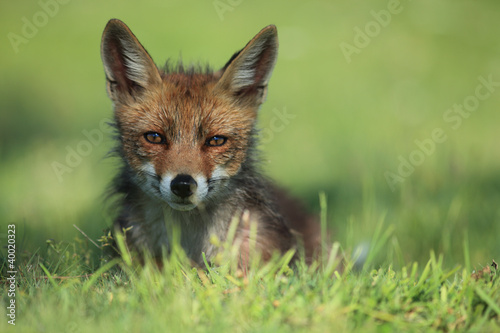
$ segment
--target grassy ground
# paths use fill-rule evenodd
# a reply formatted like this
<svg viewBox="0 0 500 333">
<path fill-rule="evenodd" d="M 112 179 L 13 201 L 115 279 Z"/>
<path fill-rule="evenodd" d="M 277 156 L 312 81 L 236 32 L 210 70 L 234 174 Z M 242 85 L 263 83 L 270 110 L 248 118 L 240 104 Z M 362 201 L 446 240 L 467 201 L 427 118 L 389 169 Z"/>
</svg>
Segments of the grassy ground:
<svg viewBox="0 0 500 333">
<path fill-rule="evenodd" d="M 8 225 L 16 225 L 18 328 L 27 331 L 83 332 L 97 329 L 120 330 L 167 330 L 286 331 L 290 330 L 421 331 L 499 331 L 499 279 L 474 281 L 470 275 L 500 260 L 500 183 L 499 114 L 500 48 L 498 41 L 500 3 L 493 1 L 400 1 L 396 8 L 388 1 L 355 2 L 325 1 L 144 1 L 139 5 L 121 1 L 47 2 L 4 2 L 0 14 L 0 136 L 0 241 L 2 257 L 7 259 Z M 269 97 L 260 114 L 266 172 L 306 202 L 312 212 L 320 213 L 318 193 L 325 192 L 328 204 L 327 223 L 348 259 L 360 248 L 367 265 L 337 277 L 301 268 L 276 274 L 282 263 L 267 271 L 256 269 L 245 279 L 223 267 L 199 273 L 183 263 L 182 257 L 172 258 L 162 275 L 147 269 L 140 273 L 123 263 L 121 272 L 102 265 L 98 250 L 73 225 L 97 241 L 114 216 L 101 197 L 115 170 L 115 161 L 103 158 L 112 145 L 108 128 L 101 125 L 112 113 L 105 91 L 103 71 L 99 56 L 100 35 L 108 18 L 124 19 L 159 64 L 170 57 L 211 63 L 217 69 L 266 24 L 277 24 L 280 41 L 279 60 L 270 83 Z M 9 297 L 3 260 L 0 316 L 5 319 Z M 285 112 L 290 115 L 278 130 L 271 125 Z M 0 330 L 14 331 L 5 320 L 0 320 Z M 65 173 L 56 172 L 55 162 L 68 167 Z"/>
<path fill-rule="evenodd" d="M 332 255 L 329 261 L 308 267 L 303 261 L 288 265 L 293 252 L 264 264 L 255 256 L 247 275 L 237 269 L 237 253 L 227 243 L 219 245 L 224 249 L 217 265 L 197 269 L 190 266 L 181 249 L 175 248 L 171 257 L 164 262 L 164 268 L 160 273 L 153 262 L 143 268 L 137 267 L 129 256 L 104 262 L 99 269 L 90 265 L 90 256 L 84 243 L 51 243 L 46 258 L 35 254 L 21 257 L 15 286 L 16 329 L 25 332 L 50 331 L 55 332 L 130 331 L 161 332 L 204 331 L 225 332 L 278 332 L 301 331 L 314 332 L 337 331 L 388 332 L 446 332 L 453 331 L 486 332 L 500 331 L 500 280 L 497 266 L 486 266 L 472 274 L 465 268 L 444 269 L 442 256 L 438 257 L 431 251 L 429 261 L 421 268 L 416 261 L 396 270 L 390 263 L 371 270 L 372 260 L 370 256 L 365 260 L 366 268 L 353 271 L 354 262 L 349 260 L 339 265 Z M 380 224 L 379 233 L 374 235 L 372 252 L 384 248 L 389 235 Z M 332 245 L 332 253 L 342 254 L 339 243 Z M 8 322 L 4 321 L 0 324 L 2 331 L 10 328 Z M 5 303 L 10 298 L 4 295 Z"/>
</svg>

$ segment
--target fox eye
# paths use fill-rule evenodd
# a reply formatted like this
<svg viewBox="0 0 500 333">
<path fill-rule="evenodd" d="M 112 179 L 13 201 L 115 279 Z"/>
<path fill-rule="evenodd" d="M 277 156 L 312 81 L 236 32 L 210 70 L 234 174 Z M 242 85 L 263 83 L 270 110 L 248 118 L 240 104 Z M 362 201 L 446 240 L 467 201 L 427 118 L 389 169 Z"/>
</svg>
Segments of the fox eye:
<svg viewBox="0 0 500 333">
<path fill-rule="evenodd" d="M 165 137 L 160 134 L 156 132 L 148 132 L 144 134 L 144 138 L 149 142 L 155 144 L 161 144 L 165 143 Z"/>
<path fill-rule="evenodd" d="M 219 146 L 221 146 L 225 144 L 227 140 L 227 137 L 221 136 L 214 136 L 209 138 L 208 138 L 205 143 L 205 145 L 214 147 Z"/>
</svg>

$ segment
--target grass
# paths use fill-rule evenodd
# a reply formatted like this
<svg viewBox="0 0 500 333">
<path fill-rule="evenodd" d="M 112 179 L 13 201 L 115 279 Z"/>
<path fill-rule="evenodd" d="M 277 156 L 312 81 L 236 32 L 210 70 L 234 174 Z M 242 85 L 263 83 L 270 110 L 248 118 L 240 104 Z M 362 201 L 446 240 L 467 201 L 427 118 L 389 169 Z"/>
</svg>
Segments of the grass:
<svg viewBox="0 0 500 333">
<path fill-rule="evenodd" d="M 497 271 L 491 282 L 486 272 L 477 282 L 474 277 L 500 258 L 500 152 L 498 145 L 500 90 L 496 89 L 456 126 L 443 118 L 448 110 L 474 96 L 481 77 L 500 81 L 500 60 L 498 42 L 500 3 L 496 1 L 400 1 L 402 10 L 347 63 L 339 45 L 354 42 L 357 28 L 364 29 L 377 13 L 388 8 L 388 1 L 350 2 L 323 0 L 305 1 L 225 1 L 232 6 L 220 16 L 213 1 L 167 1 L 147 0 L 137 4 L 114 0 L 106 2 L 91 0 L 83 2 L 67 1 L 16 53 L 6 34 L 22 34 L 24 18 L 31 21 L 42 9 L 40 2 L 5 2 L 0 13 L 1 48 L 0 60 L 0 254 L 7 257 L 8 225 L 16 225 L 18 328 L 7 325 L 6 261 L 2 258 L 0 290 L 0 330 L 83 332 L 99 329 L 114 331 L 378 331 L 499 331 L 499 293 Z M 106 93 L 98 46 L 104 25 L 112 16 L 126 21 L 158 64 L 182 54 L 184 62 L 209 62 L 217 69 L 263 27 L 273 22 L 278 28 L 280 47 L 278 62 L 270 82 L 268 98 L 260 112 L 259 126 L 272 134 L 262 146 L 265 172 L 305 202 L 310 211 L 321 216 L 348 260 L 358 253 L 364 266 L 357 261 L 339 277 L 300 266 L 289 270 L 277 258 L 273 268 L 255 267 L 246 279 L 229 267 L 210 267 L 201 272 L 190 267 L 179 252 L 169 259 L 161 274 L 151 267 L 140 270 L 125 262 L 110 264 L 100 260 L 100 250 L 88 240 L 98 240 L 115 215 L 101 198 L 116 169 L 115 161 L 103 158 L 113 144 L 103 119 L 111 117 L 111 105 Z M 397 173 L 401 158 L 406 159 L 439 128 L 446 136 L 403 181 L 391 189 L 384 176 L 386 172 Z M 54 162 L 67 164 L 68 154 L 84 142 L 91 143 L 92 150 L 59 179 L 52 166 Z M 102 140 L 89 141 L 86 133 L 102 133 Z M 282 123 L 275 123 L 284 114 L 291 116 Z M 88 235 L 87 239 L 73 224 Z"/>
<path fill-rule="evenodd" d="M 264 264 L 255 257 L 248 272 L 244 274 L 236 268 L 237 252 L 227 243 L 220 244 L 222 251 L 218 265 L 199 268 L 192 267 L 180 247 L 174 247 L 171 256 L 165 260 L 163 271 L 150 261 L 143 267 L 137 266 L 125 250 L 123 259 L 103 260 L 99 267 L 91 262 L 95 255 L 95 246 L 81 239 L 77 242 L 65 243 L 48 242 L 47 255 L 23 253 L 18 260 L 16 295 L 16 329 L 24 332 L 53 331 L 76 332 L 109 331 L 156 331 L 279 332 L 305 331 L 310 332 L 341 331 L 384 332 L 448 332 L 452 331 L 483 332 L 500 331 L 500 280 L 497 267 L 482 266 L 473 274 L 465 268 L 445 269 L 442 256 L 431 252 L 429 261 L 422 267 L 416 262 L 395 269 L 392 264 L 384 264 L 375 268 L 369 255 L 362 268 L 352 269 L 356 262 L 347 255 L 343 265 L 334 260 L 308 266 L 301 260 L 289 266 L 293 252 Z M 381 222 L 378 230 L 383 233 L 374 235 L 371 253 L 387 250 L 389 235 Z M 339 243 L 333 243 L 332 253 L 342 253 Z M 1 321 L 0 328 L 4 331 L 9 329 L 7 321 Z M 5 292 L 1 297 L 4 305 L 10 300 Z M 2 281 L 5 281 L 6 262 L 4 260 Z M 117 239 L 120 248 L 124 250 L 123 239 Z M 6 305 L 2 307 L 1 314 L 5 319 Z M 337 267 L 344 267 L 340 275 Z"/>
</svg>

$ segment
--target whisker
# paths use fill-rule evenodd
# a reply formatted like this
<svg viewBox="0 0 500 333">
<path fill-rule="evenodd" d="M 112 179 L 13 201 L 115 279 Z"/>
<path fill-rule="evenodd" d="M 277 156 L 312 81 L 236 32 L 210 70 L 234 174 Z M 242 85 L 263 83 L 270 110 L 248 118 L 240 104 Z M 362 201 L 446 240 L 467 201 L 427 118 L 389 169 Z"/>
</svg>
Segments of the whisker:
<svg viewBox="0 0 500 333">
<path fill-rule="evenodd" d="M 214 177 L 216 178 L 211 178 L 206 182 L 211 183 L 221 181 L 228 180 L 231 178 L 229 177 Z"/>
</svg>

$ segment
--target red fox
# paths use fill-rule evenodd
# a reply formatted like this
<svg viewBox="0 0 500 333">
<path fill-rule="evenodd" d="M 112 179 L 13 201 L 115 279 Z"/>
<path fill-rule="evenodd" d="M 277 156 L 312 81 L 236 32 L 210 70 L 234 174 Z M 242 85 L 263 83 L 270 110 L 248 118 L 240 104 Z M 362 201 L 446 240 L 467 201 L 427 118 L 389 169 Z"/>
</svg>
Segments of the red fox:
<svg viewBox="0 0 500 333">
<path fill-rule="evenodd" d="M 108 94 L 113 103 L 118 143 L 116 151 L 123 161 L 122 168 L 114 183 L 114 192 L 120 196 L 121 211 L 114 223 L 115 230 L 127 229 L 126 240 L 129 247 L 138 252 L 147 251 L 157 258 L 170 249 L 169 231 L 175 224 L 180 230 L 180 243 L 189 258 L 196 264 L 203 265 L 202 252 L 211 261 L 219 249 L 210 242 L 212 234 L 224 241 L 232 220 L 244 216 L 257 224 L 255 247 L 267 261 L 274 252 L 283 253 L 302 244 L 307 258 L 312 258 L 320 243 L 320 229 L 315 219 L 304 212 L 297 201 L 289 197 L 259 172 L 257 147 L 258 133 L 256 126 L 258 111 L 266 97 L 269 80 L 276 62 L 278 49 L 277 28 L 273 25 L 266 26 L 240 51 L 234 54 L 220 70 L 198 69 L 193 66 L 185 68 L 180 64 L 174 67 L 168 63 L 161 69 L 157 67 L 148 53 L 128 27 L 121 20 L 111 19 L 102 35 L 101 54 L 106 76 Z M 244 266 L 249 255 L 251 233 L 248 223 L 239 222 L 235 238 L 240 240 L 240 265 Z"/>
</svg>

